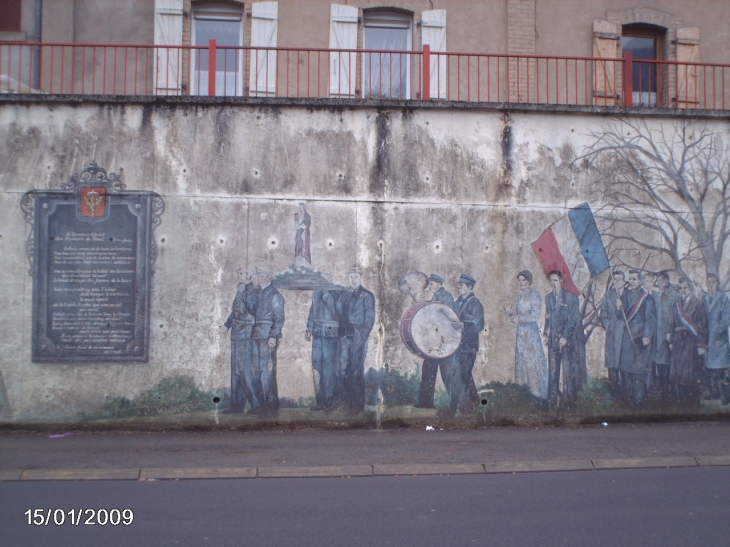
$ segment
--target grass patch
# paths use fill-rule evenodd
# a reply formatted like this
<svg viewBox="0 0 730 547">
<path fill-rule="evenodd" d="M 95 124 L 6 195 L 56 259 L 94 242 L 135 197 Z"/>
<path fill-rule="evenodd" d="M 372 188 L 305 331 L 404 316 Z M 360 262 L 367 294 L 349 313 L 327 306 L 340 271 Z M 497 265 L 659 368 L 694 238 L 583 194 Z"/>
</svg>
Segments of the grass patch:
<svg viewBox="0 0 730 547">
<path fill-rule="evenodd" d="M 225 408 L 228 404 L 228 394 L 218 395 L 213 392 L 207 392 L 200 389 L 191 375 L 179 375 L 162 379 L 159 383 L 132 399 L 124 397 L 116 397 L 104 405 L 96 412 L 79 414 L 78 419 L 82 421 L 144 417 L 167 413 L 186 413 L 216 409 L 215 397 L 220 397 L 218 408 Z"/>
</svg>

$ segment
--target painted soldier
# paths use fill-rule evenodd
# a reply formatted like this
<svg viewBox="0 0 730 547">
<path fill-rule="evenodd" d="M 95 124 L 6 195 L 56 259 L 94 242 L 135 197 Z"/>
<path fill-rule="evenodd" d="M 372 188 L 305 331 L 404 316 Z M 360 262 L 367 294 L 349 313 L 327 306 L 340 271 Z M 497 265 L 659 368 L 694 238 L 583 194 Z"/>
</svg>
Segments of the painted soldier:
<svg viewBox="0 0 730 547">
<path fill-rule="evenodd" d="M 615 270 L 612 275 L 612 287 L 606 291 L 602 304 L 599 318 L 606 332 L 604 357 L 610 384 L 611 395 L 615 398 L 620 395 L 620 369 L 619 364 L 622 339 L 624 329 L 623 325 L 624 321 L 622 316 L 616 313 L 616 303 L 622 296 L 626 285 L 624 272 L 620 270 Z"/>
<path fill-rule="evenodd" d="M 450 398 L 450 417 L 455 416 L 458 411 L 468 406 L 472 409 L 476 408 L 478 397 L 474 380 L 472 373 L 479 348 L 479 334 L 485 327 L 484 307 L 474 293 L 474 288 L 476 281 L 472 276 L 462 273 L 457 282 L 460 295 L 452 306 L 460 321 L 453 326 L 462 330 L 461 341 L 457 350 L 451 357 L 447 386 Z"/>
<path fill-rule="evenodd" d="M 307 341 L 312 341 L 312 365 L 316 402 L 316 406 L 312 407 L 311 411 L 331 411 L 335 403 L 335 395 L 338 384 L 337 355 L 339 340 L 340 325 L 338 309 L 342 292 L 338 290 L 318 290 L 313 293 L 305 335 Z"/>
<path fill-rule="evenodd" d="M 628 288 L 616 303 L 616 317 L 624 322 L 620 362 L 620 368 L 626 379 L 628 394 L 637 406 L 645 400 L 646 394 L 646 383 L 651 365 L 651 344 L 656 332 L 656 304 L 652 295 L 645 291 L 641 283 L 639 270 L 629 270 L 629 277 Z"/>
<path fill-rule="evenodd" d="M 548 276 L 549 282 L 552 290 L 545 296 L 546 311 L 544 331 L 548 348 L 548 401 L 551 407 L 557 408 L 561 370 L 563 370 L 565 392 L 562 397 L 567 402 L 576 403 L 578 391 L 582 388 L 586 376 L 580 374 L 576 362 L 574 347 L 576 338 L 576 331 L 579 319 L 579 304 L 577 296 L 563 288 L 563 277 L 562 272 L 553 269 Z"/>
<path fill-rule="evenodd" d="M 429 409 L 434 407 L 434 399 L 436 379 L 439 369 L 444 385 L 448 385 L 448 368 L 451 357 L 442 359 L 430 358 L 424 358 L 422 368 L 421 381 L 419 393 L 419 400 L 415 407 Z M 451 308 L 453 307 L 454 299 L 450 292 L 443 287 L 445 280 L 442 276 L 432 273 L 429 277 L 429 282 L 426 288 L 426 293 L 432 301 L 441 303 Z"/>
<path fill-rule="evenodd" d="M 705 358 L 705 365 L 707 370 L 708 388 L 712 399 L 722 398 L 722 404 L 730 404 L 730 344 L 728 328 L 730 327 L 730 299 L 724 292 L 720 291 L 718 277 L 710 273 L 707 277 L 708 293 L 704 295 L 704 302 L 708 317 L 708 343 Z"/>
<path fill-rule="evenodd" d="M 375 321 L 375 298 L 372 292 L 362 286 L 362 272 L 354 265 L 348 272 L 348 282 L 353 290 L 348 294 L 343 295 L 340 301 L 340 333 L 346 340 L 347 359 L 343 373 L 342 388 L 342 397 L 346 411 L 351 415 L 356 415 L 364 411 L 365 401 L 365 391 L 364 368 L 368 345 L 368 339 Z"/>
<path fill-rule="evenodd" d="M 677 387 L 680 405 L 686 408 L 698 407 L 700 403 L 700 385 L 703 377 L 704 367 L 704 356 L 706 352 L 708 336 L 707 327 L 707 315 L 703 302 L 692 293 L 692 289 L 687 279 L 681 279 L 678 286 L 680 297 L 675 304 L 669 337 L 671 352 L 670 379 Z"/>
<path fill-rule="evenodd" d="M 660 391 L 662 403 L 667 403 L 671 395 L 671 384 L 669 380 L 671 353 L 667 336 L 670 332 L 674 307 L 680 296 L 676 289 L 670 283 L 668 272 L 660 272 L 657 277 L 656 284 L 658 289 L 655 294 L 657 309 L 657 327 L 655 339 L 654 362 L 653 368 L 654 382 L 655 387 Z"/>
<path fill-rule="evenodd" d="M 274 416 L 278 415 L 279 404 L 277 380 L 277 351 L 285 319 L 284 306 L 284 298 L 271 283 L 275 277 L 271 266 L 256 267 L 253 277 L 253 284 L 260 289 L 257 295 L 248 298 L 248 306 L 253 312 L 255 321 L 252 334 L 256 367 L 254 373 L 259 375 L 262 387 L 261 406 L 259 412 L 266 415 Z"/>
<path fill-rule="evenodd" d="M 247 398 L 252 410 L 257 408 L 261 405 L 256 395 L 261 393 L 260 378 L 254 379 L 253 368 L 253 352 L 252 333 L 254 322 L 254 316 L 247 307 L 246 300 L 246 295 L 252 295 L 254 288 L 253 284 L 245 271 L 239 267 L 238 272 L 239 282 L 238 289 L 232 305 L 232 310 L 224 326 L 231 332 L 231 407 L 225 412 L 243 412 Z"/>
</svg>

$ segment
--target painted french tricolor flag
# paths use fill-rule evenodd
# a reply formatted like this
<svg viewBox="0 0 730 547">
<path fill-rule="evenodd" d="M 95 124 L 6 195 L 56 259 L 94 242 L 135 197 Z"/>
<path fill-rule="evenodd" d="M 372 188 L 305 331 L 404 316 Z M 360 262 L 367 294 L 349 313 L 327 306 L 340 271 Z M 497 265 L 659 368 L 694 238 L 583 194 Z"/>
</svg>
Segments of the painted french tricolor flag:
<svg viewBox="0 0 730 547">
<path fill-rule="evenodd" d="M 538 257 L 546 274 L 555 270 L 562 272 L 564 281 L 563 288 L 576 295 L 580 294 L 592 278 L 602 273 L 610 267 L 608 257 L 590 207 L 587 202 L 574 208 L 548 228 L 532 246 Z"/>
</svg>

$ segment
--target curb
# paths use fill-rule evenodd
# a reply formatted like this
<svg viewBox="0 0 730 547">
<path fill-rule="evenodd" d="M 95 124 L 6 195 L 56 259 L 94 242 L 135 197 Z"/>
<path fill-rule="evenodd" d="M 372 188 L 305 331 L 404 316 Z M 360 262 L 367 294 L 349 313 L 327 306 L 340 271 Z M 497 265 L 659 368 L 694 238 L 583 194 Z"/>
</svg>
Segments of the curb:
<svg viewBox="0 0 730 547">
<path fill-rule="evenodd" d="M 0 469 L 0 482 L 10 481 L 119 480 L 150 481 L 169 480 L 296 478 L 335 478 L 401 476 L 463 475 L 472 474 L 505 474 L 632 469 L 656 469 L 722 466 L 730 466 L 730 456 L 706 456 L 700 457 L 639 458 L 619 459 L 492 462 L 485 464 L 391 464 L 371 465 L 259 467 L 223 468 L 168 468 L 120 469 Z"/>
</svg>

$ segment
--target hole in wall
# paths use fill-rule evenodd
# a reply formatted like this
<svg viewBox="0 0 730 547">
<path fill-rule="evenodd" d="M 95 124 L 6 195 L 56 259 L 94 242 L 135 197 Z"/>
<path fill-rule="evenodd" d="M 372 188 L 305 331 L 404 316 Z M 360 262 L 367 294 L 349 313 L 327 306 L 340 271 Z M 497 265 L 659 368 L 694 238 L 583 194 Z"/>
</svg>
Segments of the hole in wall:
<svg viewBox="0 0 730 547">
<path fill-rule="evenodd" d="M 483 406 L 487 406 L 488 402 L 487 398 L 485 397 L 481 399 L 480 404 Z"/>
<path fill-rule="evenodd" d="M 220 402 L 220 397 L 216 396 L 214 397 L 213 398 L 213 403 L 215 404 L 219 404 Z"/>
</svg>

